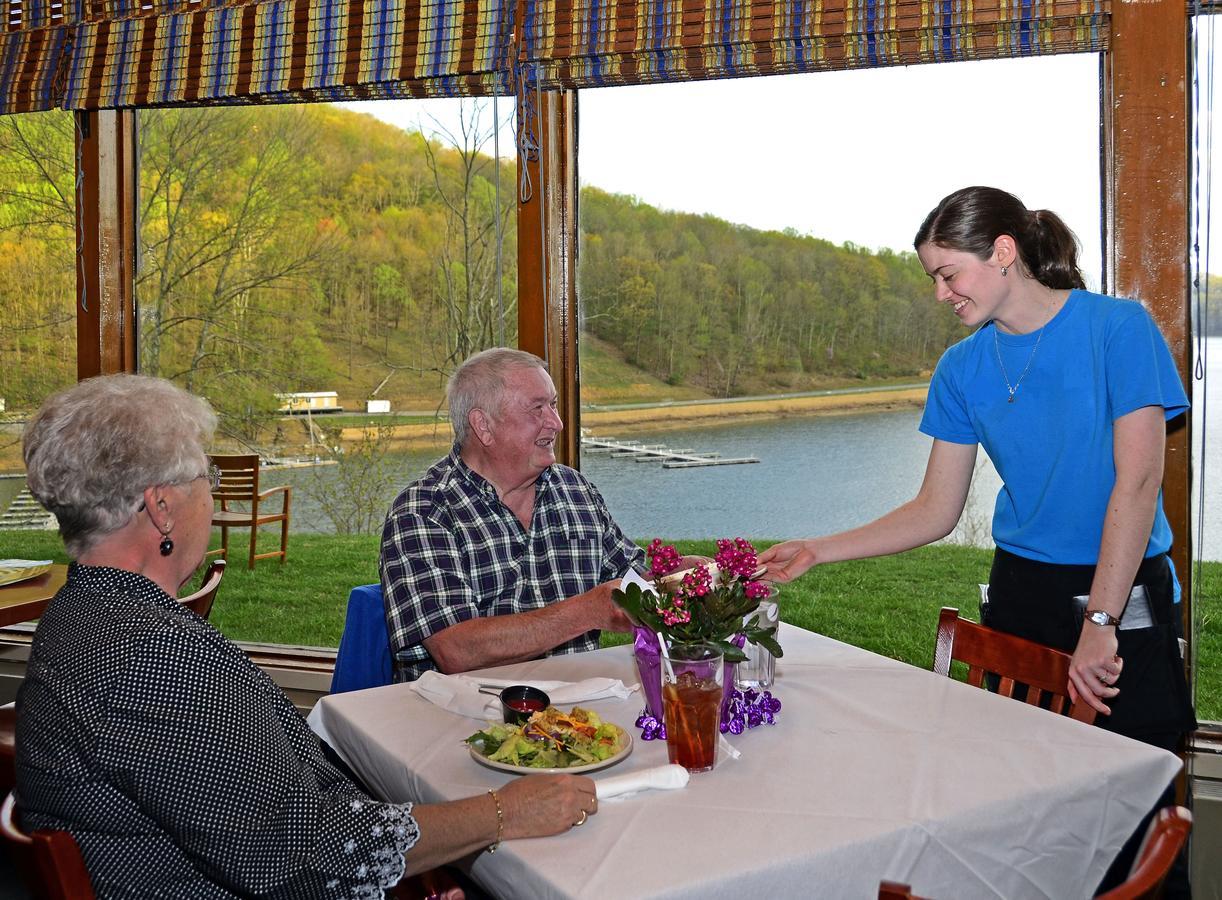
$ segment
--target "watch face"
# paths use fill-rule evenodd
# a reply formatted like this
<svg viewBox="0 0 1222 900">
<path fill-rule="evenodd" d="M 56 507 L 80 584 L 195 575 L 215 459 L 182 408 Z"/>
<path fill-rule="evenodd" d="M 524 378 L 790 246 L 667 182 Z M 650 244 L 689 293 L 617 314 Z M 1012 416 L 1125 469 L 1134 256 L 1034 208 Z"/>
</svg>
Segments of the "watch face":
<svg viewBox="0 0 1222 900">
<path fill-rule="evenodd" d="M 1105 626 L 1118 624 L 1118 621 L 1105 611 L 1098 610 L 1088 613 L 1087 618 L 1096 625 Z"/>
</svg>

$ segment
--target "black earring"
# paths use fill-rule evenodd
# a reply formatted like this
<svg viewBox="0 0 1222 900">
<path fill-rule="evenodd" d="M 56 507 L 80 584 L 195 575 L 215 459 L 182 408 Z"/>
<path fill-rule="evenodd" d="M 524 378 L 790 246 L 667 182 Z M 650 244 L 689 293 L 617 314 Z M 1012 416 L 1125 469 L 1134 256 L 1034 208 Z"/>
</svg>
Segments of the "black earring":
<svg viewBox="0 0 1222 900">
<path fill-rule="evenodd" d="M 174 548 L 174 544 L 168 533 L 165 533 L 159 545 L 159 549 L 162 556 L 168 556 L 172 554 Z"/>
</svg>

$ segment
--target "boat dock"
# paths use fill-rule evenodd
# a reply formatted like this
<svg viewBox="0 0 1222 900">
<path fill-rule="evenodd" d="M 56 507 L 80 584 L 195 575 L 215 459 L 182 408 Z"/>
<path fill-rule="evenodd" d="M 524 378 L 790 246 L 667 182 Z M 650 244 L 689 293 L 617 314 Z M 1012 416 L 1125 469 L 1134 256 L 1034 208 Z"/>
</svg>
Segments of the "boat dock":
<svg viewBox="0 0 1222 900">
<path fill-rule="evenodd" d="M 626 441 L 613 438 L 597 438 L 582 434 L 581 442 L 584 453 L 607 453 L 613 457 L 630 458 L 637 462 L 652 462 L 661 461 L 663 468 L 686 468 L 708 466 L 759 463 L 759 459 L 754 457 L 722 458 L 716 453 L 695 452 L 690 448 L 672 449 L 660 444 L 643 444 L 638 441 Z"/>
</svg>

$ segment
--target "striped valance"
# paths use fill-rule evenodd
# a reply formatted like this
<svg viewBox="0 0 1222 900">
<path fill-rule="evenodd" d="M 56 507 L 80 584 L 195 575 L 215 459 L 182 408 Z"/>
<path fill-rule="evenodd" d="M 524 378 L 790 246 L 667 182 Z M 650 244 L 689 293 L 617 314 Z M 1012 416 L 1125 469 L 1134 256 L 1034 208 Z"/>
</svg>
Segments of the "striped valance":
<svg viewBox="0 0 1222 900">
<path fill-rule="evenodd" d="M 184 2 L 177 0 L 145 0 L 144 5 L 101 1 L 86 5 L 143 12 L 118 18 L 88 19 L 66 27 L 67 49 L 13 47 L 3 61 L 19 61 L 20 72 L 0 95 L 4 112 L 61 107 L 75 109 L 191 103 L 347 99 L 508 93 L 513 6 L 505 0 L 248 0 L 244 2 Z M 11 42 L 20 34 L 30 40 L 48 28 L 7 34 Z"/>
<path fill-rule="evenodd" d="M 0 42 L 0 113 L 64 106 L 71 109 L 191 103 L 276 102 L 289 100 L 437 96 L 511 92 L 517 75 L 548 88 L 652 82 L 1106 49 L 1112 0 L 61 0 L 8 0 L 8 24 Z"/>
<path fill-rule="evenodd" d="M 787 0 L 526 0 L 529 9 L 524 34 L 526 53 L 543 87 L 577 87 L 785 73 L 1106 49 L 1111 0 Z"/>
</svg>

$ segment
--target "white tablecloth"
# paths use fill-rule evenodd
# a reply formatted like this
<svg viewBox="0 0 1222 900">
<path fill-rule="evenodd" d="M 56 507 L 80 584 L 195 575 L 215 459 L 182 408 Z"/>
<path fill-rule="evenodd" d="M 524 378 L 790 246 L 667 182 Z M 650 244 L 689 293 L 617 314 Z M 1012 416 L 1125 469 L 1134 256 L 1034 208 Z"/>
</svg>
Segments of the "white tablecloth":
<svg viewBox="0 0 1222 900">
<path fill-rule="evenodd" d="M 1175 755 L 784 624 L 776 694 L 784 702 L 777 726 L 756 728 L 732 739 L 743 756 L 693 777 L 687 788 L 604 803 L 586 825 L 554 838 L 515 841 L 476 859 L 471 874 L 495 895 L 508 898 L 736 898 L 746 896 L 872 898 L 882 878 L 910 883 L 919 895 L 941 898 L 1088 897 L 1123 842 L 1181 766 Z M 309 717 L 382 799 L 433 802 L 479 794 L 512 778 L 473 762 L 462 741 L 479 724 L 431 705 L 403 685 L 325 697 Z M 501 677 L 575 680 L 599 675 L 637 681 L 628 647 L 488 669 Z M 605 774 L 666 763 L 665 743 L 637 741 L 633 754 Z M 589 703 L 603 717 L 632 730 L 641 700 Z"/>
</svg>

